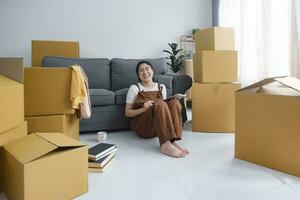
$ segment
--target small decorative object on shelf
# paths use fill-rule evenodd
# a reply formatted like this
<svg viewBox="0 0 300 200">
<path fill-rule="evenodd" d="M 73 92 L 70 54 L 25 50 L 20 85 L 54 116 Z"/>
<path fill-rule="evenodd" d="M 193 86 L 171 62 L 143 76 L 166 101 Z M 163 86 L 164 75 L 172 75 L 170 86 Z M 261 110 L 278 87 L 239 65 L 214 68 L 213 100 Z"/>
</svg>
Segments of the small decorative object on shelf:
<svg viewBox="0 0 300 200">
<path fill-rule="evenodd" d="M 195 41 L 192 36 L 193 35 L 182 35 L 180 38 L 180 48 L 184 49 L 183 50 L 182 52 L 185 57 L 186 58 L 190 58 L 191 60 L 193 53 L 195 53 Z"/>
</svg>

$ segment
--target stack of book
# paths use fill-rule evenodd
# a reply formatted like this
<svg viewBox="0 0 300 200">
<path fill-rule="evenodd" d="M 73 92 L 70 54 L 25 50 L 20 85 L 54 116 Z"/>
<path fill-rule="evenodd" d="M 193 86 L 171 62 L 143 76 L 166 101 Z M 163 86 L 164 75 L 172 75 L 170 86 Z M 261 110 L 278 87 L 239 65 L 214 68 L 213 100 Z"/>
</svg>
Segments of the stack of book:
<svg viewBox="0 0 300 200">
<path fill-rule="evenodd" d="M 112 163 L 115 159 L 117 148 L 114 144 L 103 143 L 99 143 L 93 147 L 89 148 L 89 164 L 88 164 L 90 173 L 91 172 L 98 172 L 103 173 Z"/>
</svg>

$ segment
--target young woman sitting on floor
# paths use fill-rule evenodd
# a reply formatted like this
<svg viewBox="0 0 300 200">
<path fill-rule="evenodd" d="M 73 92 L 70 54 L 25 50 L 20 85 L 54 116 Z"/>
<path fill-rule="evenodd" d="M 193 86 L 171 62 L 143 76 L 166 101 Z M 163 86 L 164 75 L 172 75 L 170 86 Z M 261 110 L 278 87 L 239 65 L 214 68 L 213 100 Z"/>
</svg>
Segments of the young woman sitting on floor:
<svg viewBox="0 0 300 200">
<path fill-rule="evenodd" d="M 151 64 L 146 61 L 140 61 L 136 67 L 136 71 L 139 81 L 136 85 L 131 85 L 127 94 L 125 112 L 126 116 L 133 118 L 132 120 L 131 127 L 138 136 L 145 138 L 152 138 L 157 136 L 159 139 L 160 147 L 160 151 L 165 154 L 177 158 L 181 158 L 186 156 L 190 152 L 179 144 L 178 140 L 181 140 L 182 134 L 181 106 L 178 100 L 173 98 L 173 99 L 166 101 L 166 87 L 162 84 L 153 81 L 154 70 Z"/>
</svg>

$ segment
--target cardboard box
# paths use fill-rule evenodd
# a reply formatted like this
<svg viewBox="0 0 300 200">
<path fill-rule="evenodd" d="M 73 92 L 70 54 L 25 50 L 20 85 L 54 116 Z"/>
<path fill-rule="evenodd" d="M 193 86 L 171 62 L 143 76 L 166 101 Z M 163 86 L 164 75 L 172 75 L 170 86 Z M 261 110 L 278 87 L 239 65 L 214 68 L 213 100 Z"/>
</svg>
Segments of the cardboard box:
<svg viewBox="0 0 300 200">
<path fill-rule="evenodd" d="M 0 92 L 1 96 L 0 101 L 1 108 L 0 121 L 0 194 L 3 190 L 3 171 L 2 167 L 3 151 L 2 145 L 8 142 L 21 137 L 25 135 L 27 131 L 26 128 L 26 124 L 24 121 L 24 108 L 23 81 L 23 76 L 24 72 L 23 67 L 23 58 L 0 58 Z"/>
<path fill-rule="evenodd" d="M 70 96 L 71 78 L 72 72 L 71 68 L 54 68 L 56 67 L 46 68 L 38 67 L 34 68 L 30 67 L 31 68 L 25 68 L 24 87 L 25 97 L 24 95 L 25 107 L 25 116 L 32 116 L 51 115 L 70 114 L 74 114 L 74 109 L 72 109 L 70 101 Z"/>
<path fill-rule="evenodd" d="M 79 42 L 75 41 L 48 41 L 36 40 L 32 40 L 32 45 L 31 49 L 32 53 L 31 58 L 32 66 L 37 67 L 38 67 L 42 66 L 42 59 L 46 56 L 57 56 L 61 57 L 78 58 L 79 56 Z"/>
<path fill-rule="evenodd" d="M 20 58 L 12 57 L 10 58 L 0 58 L 0 74 L 1 74 L 7 77 L 20 83 L 23 83 L 24 75 L 23 62 L 23 58 Z"/>
<path fill-rule="evenodd" d="M 236 90 L 240 89 L 240 84 L 236 83 L 218 83 L 210 84 L 200 83 L 194 82 L 192 88 L 192 131 L 209 132 L 234 132 L 234 124 L 235 120 L 234 118 L 235 110 L 234 112 L 235 102 L 235 96 L 234 94 Z"/>
<path fill-rule="evenodd" d="M 237 51 L 202 51 L 200 52 L 196 52 L 193 56 L 193 66 L 194 80 L 201 83 L 227 82 L 237 82 L 237 68 L 238 64 Z"/>
<path fill-rule="evenodd" d="M 185 64 L 184 68 L 185 70 L 185 74 L 189 75 L 193 80 L 193 59 L 185 59 Z"/>
<path fill-rule="evenodd" d="M 27 135 L 27 123 L 28 122 L 24 121 L 22 123 L 15 127 L 6 131 L 0 133 L 0 146 L 1 146 L 11 141 L 15 140 L 19 138 Z"/>
<path fill-rule="evenodd" d="M 14 127 L 15 127 L 20 124 L 24 121 L 24 96 L 23 85 L 20 83 L 10 79 L 2 75 L 0 75 L 0 92 L 1 96 L 0 101 L 1 108 L 0 121 L 0 132 L 3 132 Z"/>
<path fill-rule="evenodd" d="M 300 176 L 300 160 L 299 156 L 300 146 L 299 147 L 300 136 L 299 132 L 300 128 L 299 120 L 300 110 L 300 80 L 288 76 L 283 78 L 271 78 L 265 79 L 242 89 L 236 92 L 236 124 L 235 147 L 235 157 L 241 159 L 256 163 L 267 167 L 286 172 L 295 175 Z M 273 86 L 268 85 L 273 82 Z"/>
<path fill-rule="evenodd" d="M 210 27 L 212 28 L 207 28 L 202 30 L 198 30 L 194 35 L 195 42 L 196 44 L 196 52 L 199 52 L 203 50 L 235 50 L 234 28 L 218 27 Z"/>
<path fill-rule="evenodd" d="M 193 80 L 193 60 L 191 59 L 185 59 L 185 74 L 186 74 L 192 78 Z M 186 101 L 191 101 L 192 99 L 192 92 L 191 92 L 192 90 L 190 89 L 186 91 L 186 96 L 187 94 Z"/>
<path fill-rule="evenodd" d="M 3 190 L 3 171 L 2 166 L 3 168 L 3 150 L 2 145 L 20 138 L 26 136 L 27 134 L 27 123 L 24 121 L 22 124 L 16 127 L 6 131 L 0 133 L 0 194 Z"/>
<path fill-rule="evenodd" d="M 76 114 L 70 114 L 68 115 L 57 115 L 43 116 L 25 117 L 25 119 L 28 123 L 28 133 L 41 132 L 59 132 L 63 134 L 73 138 L 74 139 L 79 140 L 79 120 Z"/>
<path fill-rule="evenodd" d="M 88 151 L 87 147 L 75 140 L 60 133 L 34 133 L 13 142 L 4 145 L 4 170 L 5 174 L 4 181 L 4 192 L 8 199 L 19 200 L 35 200 L 72 199 L 88 191 Z"/>
</svg>

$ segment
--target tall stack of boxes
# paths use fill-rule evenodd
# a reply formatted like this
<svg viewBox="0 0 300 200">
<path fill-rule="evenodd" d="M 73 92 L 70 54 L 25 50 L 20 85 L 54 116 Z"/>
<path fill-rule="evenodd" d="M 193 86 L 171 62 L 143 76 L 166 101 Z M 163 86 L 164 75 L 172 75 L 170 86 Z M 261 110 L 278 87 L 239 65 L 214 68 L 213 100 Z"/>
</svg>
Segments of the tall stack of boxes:
<svg viewBox="0 0 300 200">
<path fill-rule="evenodd" d="M 209 132 L 234 132 L 234 109 L 235 105 L 234 98 L 234 94 L 236 90 L 240 89 L 240 84 L 236 83 L 237 79 L 237 51 L 235 51 L 234 32 L 233 28 L 213 27 L 197 31 L 194 36 L 196 44 L 196 52 L 193 56 L 193 66 L 194 82 L 192 88 L 192 131 Z"/>
<path fill-rule="evenodd" d="M 3 192 L 8 199 L 24 200 L 47 199 L 72 199 L 88 191 L 88 150 L 86 146 L 75 140 L 79 138 L 79 120 L 75 112 L 70 103 L 70 91 L 72 71 L 70 68 L 50 68 L 32 67 L 23 69 L 23 59 L 16 59 L 0 58 L 0 105 L 3 107 L 0 115 L 0 193 Z"/>
<path fill-rule="evenodd" d="M 24 119 L 24 107 L 23 72 L 23 58 L 0 58 L 0 92 L 1 96 L 0 101 L 1 108 L 0 121 L 0 192 L 4 191 L 3 190 L 3 182 L 4 178 L 3 169 L 3 145 L 7 143 L 20 138 L 27 135 L 27 125 Z"/>
<path fill-rule="evenodd" d="M 58 66 L 57 68 L 46 68 L 40 67 L 44 56 L 50 55 L 57 56 L 79 57 L 79 42 L 49 41 L 32 41 L 32 63 L 33 67 L 25 68 L 24 88 L 25 94 L 25 119 L 28 124 L 28 133 L 39 132 L 59 132 L 78 140 L 79 138 L 79 119 L 76 114 L 74 109 L 71 106 L 70 97 L 72 73 L 72 68 L 62 68 Z"/>
</svg>

